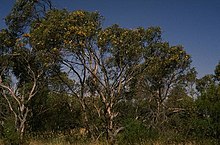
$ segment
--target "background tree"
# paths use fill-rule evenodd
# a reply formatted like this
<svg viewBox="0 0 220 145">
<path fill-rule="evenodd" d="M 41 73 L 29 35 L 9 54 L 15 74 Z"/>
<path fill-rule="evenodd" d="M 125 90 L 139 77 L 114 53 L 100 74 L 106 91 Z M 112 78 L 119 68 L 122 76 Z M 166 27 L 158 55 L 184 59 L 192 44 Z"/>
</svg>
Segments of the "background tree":
<svg viewBox="0 0 220 145">
<path fill-rule="evenodd" d="M 196 103 L 197 107 L 196 110 L 197 116 L 194 126 L 195 124 L 195 133 L 197 133 L 197 137 L 198 136 L 202 138 L 211 138 L 218 139 L 219 137 L 219 111 L 220 106 L 219 99 L 220 96 L 219 91 L 218 71 L 218 67 L 219 65 L 216 66 L 215 74 L 213 75 L 207 75 L 197 80 L 197 89 L 199 93 L 197 100 L 196 98 Z M 201 130 L 205 130 L 206 131 L 201 131 Z"/>
<path fill-rule="evenodd" d="M 218 80 L 216 81 L 220 81 L 220 62 L 219 62 L 216 67 L 214 71 L 215 71 L 215 78 Z"/>
<path fill-rule="evenodd" d="M 152 121 L 154 125 L 158 127 L 162 125 L 167 119 L 167 114 L 166 116 L 168 110 L 172 112 L 173 110 L 175 113 L 177 108 L 170 108 L 166 102 L 170 95 L 172 90 L 178 86 L 183 88 L 187 86 L 187 83 L 191 74 L 195 73 L 194 69 L 190 67 L 191 60 L 189 55 L 185 52 L 181 46 L 171 46 L 166 42 L 162 42 L 158 39 L 160 41 L 153 42 L 146 48 L 144 58 L 144 63 L 143 65 L 147 67 L 143 69 L 143 73 L 139 76 L 139 80 L 136 91 L 141 98 L 144 98 L 145 101 L 148 100 L 149 108 L 149 114 Z"/>
</svg>

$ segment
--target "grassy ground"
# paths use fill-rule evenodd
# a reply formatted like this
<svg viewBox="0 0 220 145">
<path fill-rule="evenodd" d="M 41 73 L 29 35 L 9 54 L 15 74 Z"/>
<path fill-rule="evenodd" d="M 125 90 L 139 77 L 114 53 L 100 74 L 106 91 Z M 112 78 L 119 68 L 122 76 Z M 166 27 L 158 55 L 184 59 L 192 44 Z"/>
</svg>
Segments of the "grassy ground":
<svg viewBox="0 0 220 145">
<path fill-rule="evenodd" d="M 105 143 L 100 142 L 86 143 L 73 143 L 73 144 L 62 142 L 49 142 L 51 143 L 47 142 L 35 141 L 31 141 L 30 145 L 108 145 Z M 141 143 L 140 145 L 165 145 L 164 143 L 156 142 L 154 143 Z M 198 145 L 194 143 L 185 143 L 183 144 L 169 144 L 172 145 Z M 136 144 L 138 145 L 140 144 Z"/>
<path fill-rule="evenodd" d="M 78 143 L 74 142 L 70 143 L 64 140 L 55 138 L 51 140 L 30 140 L 29 145 L 109 145 L 105 142 L 87 142 L 86 141 L 76 142 Z M 218 143 L 219 142 L 214 142 L 209 140 L 205 140 L 203 141 L 196 142 L 174 143 L 169 143 L 161 141 L 147 142 L 143 142 L 140 144 L 134 144 L 137 145 L 217 145 Z M 0 140 L 0 145 L 4 145 L 2 140 Z"/>
<path fill-rule="evenodd" d="M 53 141 L 49 142 L 41 141 L 32 140 L 30 143 L 30 145 L 106 145 L 106 143 L 97 142 L 87 143 L 89 142 L 85 143 L 74 143 L 70 144 L 69 142 L 61 141 Z"/>
<path fill-rule="evenodd" d="M 35 140 L 31 141 L 30 145 L 107 145 L 106 143 L 102 142 L 83 143 L 73 143 L 71 144 L 66 142 L 54 141 L 50 142 L 34 141 Z M 144 142 L 140 144 L 134 144 L 137 145 L 217 145 L 217 143 L 215 143 L 207 141 L 198 143 L 194 142 L 182 143 L 171 143 L 171 144 L 158 141 L 154 142 Z"/>
</svg>

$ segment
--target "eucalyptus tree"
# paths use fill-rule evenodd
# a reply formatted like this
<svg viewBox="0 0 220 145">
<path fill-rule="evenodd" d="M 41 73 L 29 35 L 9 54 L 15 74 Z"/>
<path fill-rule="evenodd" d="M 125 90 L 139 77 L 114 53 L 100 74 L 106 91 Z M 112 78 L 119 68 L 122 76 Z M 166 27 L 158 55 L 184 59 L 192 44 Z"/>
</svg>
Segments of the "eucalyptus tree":
<svg viewBox="0 0 220 145">
<path fill-rule="evenodd" d="M 32 44 L 36 50 L 44 52 L 44 54 L 48 56 L 48 59 L 55 58 L 62 64 L 63 68 L 63 73 L 68 75 L 68 79 L 59 78 L 68 88 L 68 93 L 77 98 L 81 105 L 82 111 L 83 111 L 84 125 L 92 136 L 91 130 L 89 125 L 88 114 L 89 109 L 87 108 L 85 100 L 86 88 L 86 79 L 88 74 L 87 70 L 83 65 L 85 62 L 84 58 L 85 54 L 84 55 L 82 51 L 86 50 L 84 45 L 90 45 L 94 38 L 97 30 L 100 24 L 100 20 L 98 13 L 92 13 L 81 11 L 72 12 L 70 13 L 65 10 L 55 10 L 47 13 L 45 19 L 40 22 L 36 21 L 32 28 L 31 34 L 33 34 L 32 40 Z M 56 25 L 53 24 L 56 23 Z"/>
<path fill-rule="evenodd" d="M 196 101 L 195 99 L 196 106 L 196 110 L 197 118 L 195 118 L 194 125 L 193 123 L 195 129 L 193 131 L 197 136 L 199 138 L 204 138 L 204 137 L 213 139 L 213 138 L 218 140 L 219 139 L 220 127 L 218 121 L 219 123 L 220 117 L 219 113 L 220 105 L 220 94 L 219 73 L 219 62 L 214 70 L 214 74 L 206 75 L 203 77 L 199 79 L 197 79 L 197 85 L 196 87 L 198 91 L 199 92 Z"/>
<path fill-rule="evenodd" d="M 27 38 L 21 38 L 15 45 L 13 48 L 14 49 L 13 56 L 10 61 L 11 61 L 13 70 L 9 69 L 10 70 L 7 74 L 7 78 L 4 78 L 4 75 L 1 75 L 0 80 L 1 94 L 3 98 L 7 101 L 7 104 L 10 110 L 14 115 L 15 121 L 15 128 L 16 128 L 19 135 L 21 142 L 23 139 L 26 125 L 27 117 L 30 112 L 30 111 L 27 104 L 29 103 L 29 102 L 35 95 L 40 89 L 41 83 L 42 82 L 41 78 L 44 73 L 46 69 L 46 67 L 40 67 L 41 65 L 35 53 L 32 53 L 28 48 L 24 48 L 25 46 L 25 42 Z M 7 70 L 9 66 L 8 67 L 7 65 L 5 70 Z M 2 71 L 2 73 L 7 73 L 3 71 Z M 15 76 L 20 76 L 18 77 Z"/>
<path fill-rule="evenodd" d="M 119 131 L 124 128 L 114 121 L 119 112 L 115 110 L 117 103 L 126 98 L 126 92 L 130 91 L 129 86 L 131 81 L 140 72 L 144 58 L 143 53 L 144 49 L 153 41 L 156 40 L 156 36 L 159 32 L 159 28 L 155 28 L 143 29 L 145 28 L 130 29 L 120 28 L 117 24 L 103 29 L 101 26 L 102 22 L 102 18 L 98 13 L 94 12 L 79 11 L 69 12 L 65 10 L 54 10 L 47 13 L 46 17 L 39 22 L 34 23 L 31 32 L 31 44 L 36 50 L 45 52 L 45 55 L 48 54 L 53 58 L 57 58 L 61 64 L 63 70 L 73 82 L 65 81 L 70 93 L 78 99 L 82 107 L 84 114 L 85 127 L 90 134 L 95 131 L 99 133 L 97 137 L 105 133 L 107 138 L 112 143 Z M 90 110 L 88 104 L 91 100 L 90 104 L 95 111 L 97 116 L 101 121 L 101 127 L 96 125 L 91 125 L 91 116 L 89 117 Z"/>
<path fill-rule="evenodd" d="M 156 39 L 158 40 L 153 42 L 145 49 L 144 56 L 144 61 L 145 69 L 142 69 L 143 73 L 139 76 L 141 78 L 137 82 L 136 92 L 139 94 L 140 98 L 144 98 L 145 101 L 148 101 L 149 107 L 148 112 L 148 119 L 151 118 L 152 125 L 158 127 L 166 121 L 167 115 L 166 115 L 168 111 L 174 112 L 178 111 L 177 108 L 171 108 L 166 104 L 167 100 L 170 96 L 172 90 L 179 86 L 183 87 L 183 88 L 187 86 L 187 82 L 191 79 L 191 76 L 195 76 L 196 73 L 194 69 L 190 66 L 191 62 L 191 58 L 190 57 L 183 48 L 182 46 L 170 46 L 168 42 L 163 42 L 162 39 Z M 181 108 L 178 109 L 181 110 Z"/>
<path fill-rule="evenodd" d="M 1 70 L 0 79 L 1 97 L 4 98 L 7 103 L 8 108 L 12 113 L 14 117 L 14 126 L 19 136 L 20 143 L 24 142 L 23 141 L 27 123 L 27 119 L 31 112 L 29 108 L 28 104 L 40 89 L 42 86 L 42 77 L 50 66 L 43 65 L 43 59 L 41 59 L 39 53 L 33 50 L 30 44 L 30 34 L 28 33 L 31 22 L 41 18 L 46 10 L 47 5 L 49 5 L 48 8 L 51 7 L 49 0 L 41 0 L 37 1 L 33 0 L 19 0 L 15 2 L 15 3 L 11 11 L 4 21 L 6 21 L 7 29 L 1 30 L 0 35 L 0 39 L 1 43 L 0 47 Z"/>
</svg>

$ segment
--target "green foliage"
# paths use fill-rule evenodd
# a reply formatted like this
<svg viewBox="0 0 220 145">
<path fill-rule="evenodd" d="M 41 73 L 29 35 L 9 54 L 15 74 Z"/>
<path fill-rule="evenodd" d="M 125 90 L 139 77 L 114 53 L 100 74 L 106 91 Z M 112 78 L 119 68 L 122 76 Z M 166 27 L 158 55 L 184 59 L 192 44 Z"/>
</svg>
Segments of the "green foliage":
<svg viewBox="0 0 220 145">
<path fill-rule="evenodd" d="M 14 123 L 14 118 L 13 116 L 9 116 L 9 118 L 8 116 L 3 127 L 3 139 L 5 144 L 8 145 L 14 144 L 15 145 L 19 145 L 20 141 L 19 139 L 19 135 L 17 131 L 16 130 L 15 125 L 14 127 L 15 121 Z"/>
<path fill-rule="evenodd" d="M 152 85 L 155 89 L 165 86 L 170 83 L 166 81 L 170 79 L 171 79 L 175 82 L 172 83 L 182 83 L 184 77 L 183 76 L 187 74 L 190 70 L 189 71 L 190 63 L 191 63 L 190 56 L 184 51 L 182 46 L 169 46 L 169 43 L 159 42 L 160 43 L 151 44 L 147 50 L 146 49 L 145 60 L 147 65 L 147 69 L 145 69 L 147 79 Z"/>
<path fill-rule="evenodd" d="M 196 124 L 197 131 L 199 136 L 199 134 L 203 137 L 208 137 L 219 138 L 220 128 L 219 129 L 220 113 L 220 88 L 219 84 L 215 84 L 214 81 L 211 85 L 207 86 L 207 88 L 201 92 L 201 96 L 196 100 L 198 117 L 196 121 L 197 121 Z"/>
<path fill-rule="evenodd" d="M 38 132 L 40 131 L 44 132 L 51 131 L 51 132 L 68 131 L 76 128 L 80 126 L 81 118 L 80 106 L 78 105 L 76 101 L 72 102 L 69 97 L 62 94 L 49 94 L 42 93 L 34 99 L 32 101 L 30 105 L 33 113 L 32 117 L 29 120 L 30 127 L 29 130 L 34 132 Z M 44 95 L 44 97 L 41 96 Z"/>
<path fill-rule="evenodd" d="M 119 136 L 119 144 L 126 144 L 131 145 L 136 144 L 140 144 L 148 140 L 155 140 L 157 139 L 159 134 L 158 133 L 155 129 L 151 128 L 147 128 L 143 123 L 137 120 L 131 119 L 128 118 L 128 119 L 124 121 L 125 128 Z"/>
<path fill-rule="evenodd" d="M 17 0 L 14 5 L 11 11 L 5 20 L 8 27 L 9 31 L 18 36 L 24 33 L 30 25 L 34 20 L 39 19 L 43 16 L 46 11 L 47 10 L 52 8 L 50 0 Z"/>
<path fill-rule="evenodd" d="M 220 81 L 220 62 L 219 62 L 215 69 L 215 78 L 218 80 L 216 81 Z"/>
<path fill-rule="evenodd" d="M 0 46 L 1 52 L 0 50 L 1 54 L 5 52 L 8 52 L 9 48 L 11 48 L 15 43 L 15 37 L 6 29 L 1 29 L 0 34 Z"/>
<path fill-rule="evenodd" d="M 74 51 L 76 47 L 84 47 L 88 44 L 86 44 L 91 38 L 95 36 L 97 29 L 99 29 L 101 16 L 97 13 L 82 11 L 68 12 L 65 10 L 55 10 L 47 12 L 45 20 L 44 18 L 41 22 L 37 21 L 36 22 L 32 24 L 31 35 L 31 43 L 34 47 L 34 48 L 38 50 L 42 50 L 46 49 L 51 52 L 61 49 L 61 47 L 66 48 L 70 48 L 70 51 Z M 56 25 L 53 24 L 56 23 Z"/>
<path fill-rule="evenodd" d="M 101 31 L 100 32 L 98 36 L 98 46 L 102 49 L 101 51 L 102 55 L 107 55 L 104 53 L 108 53 L 112 55 L 112 58 L 108 60 L 107 64 L 109 63 L 110 66 L 113 65 L 121 67 L 125 65 L 125 64 L 130 65 L 132 65 L 132 63 L 138 63 L 140 60 L 142 54 L 141 52 L 143 51 L 146 40 L 146 31 L 149 31 L 142 28 L 139 28 L 135 30 L 131 30 L 123 28 L 121 28 L 117 25 L 113 25 L 113 26 L 107 28 Z"/>
</svg>

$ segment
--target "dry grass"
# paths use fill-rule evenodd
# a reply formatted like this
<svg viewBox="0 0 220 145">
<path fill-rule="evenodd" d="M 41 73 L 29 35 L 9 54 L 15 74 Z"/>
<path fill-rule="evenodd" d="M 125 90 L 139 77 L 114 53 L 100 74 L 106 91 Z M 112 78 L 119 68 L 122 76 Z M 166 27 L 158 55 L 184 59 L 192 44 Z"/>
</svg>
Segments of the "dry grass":
<svg viewBox="0 0 220 145">
<path fill-rule="evenodd" d="M 87 143 L 89 142 L 85 143 L 81 142 L 82 143 L 77 142 L 79 143 L 72 143 L 72 144 L 68 142 L 62 141 L 64 140 L 55 139 L 54 140 L 46 141 L 36 140 L 32 140 L 30 141 L 30 145 L 107 145 L 107 143 L 103 142 L 95 142 Z M 182 143 L 183 144 L 179 143 L 180 144 L 176 143 L 170 144 L 168 145 L 208 145 L 217 144 L 209 141 L 205 141 L 207 142 L 202 142 L 198 143 L 194 142 Z M 139 145 L 167 145 L 167 143 L 165 143 L 160 141 L 157 141 L 153 142 L 144 142 Z M 0 145 L 4 145 L 2 140 L 0 140 Z M 136 144 L 138 145 L 140 144 Z"/>
<path fill-rule="evenodd" d="M 34 141 L 35 140 L 31 141 L 30 145 L 107 145 L 106 143 L 100 142 L 84 143 L 75 143 L 71 144 L 66 142 L 58 142 L 54 141 L 50 142 Z M 153 143 L 141 143 L 141 145 L 165 145 L 165 143 L 159 142 L 160 141 Z M 188 142 L 190 143 L 178 144 L 169 144 L 172 145 L 196 145 L 196 143 Z"/>
<path fill-rule="evenodd" d="M 68 143 L 58 143 L 60 142 L 54 143 L 55 142 L 51 143 L 48 143 L 40 141 L 32 141 L 31 140 L 30 145 L 71 145 Z"/>
<path fill-rule="evenodd" d="M 58 141 L 55 140 L 50 142 L 40 141 L 32 140 L 30 143 L 30 145 L 106 145 L 106 143 L 97 142 L 87 143 L 74 143 L 70 144 L 70 143 L 64 141 L 60 141 L 56 140 Z"/>
</svg>

